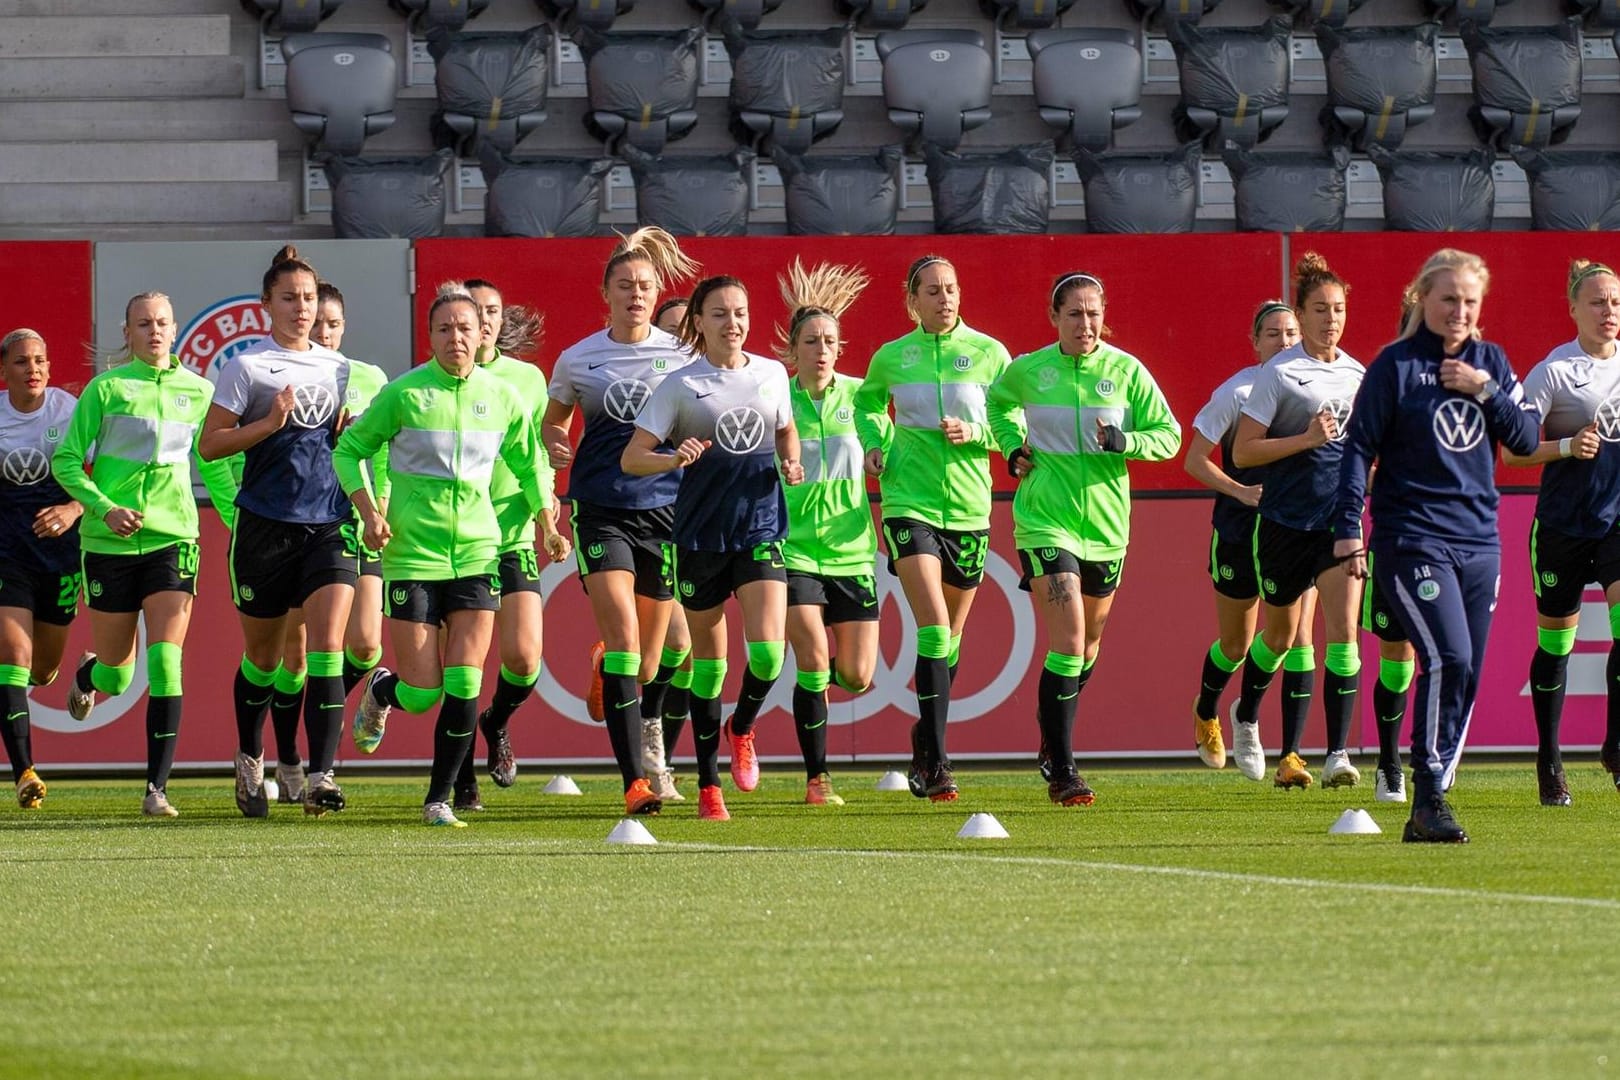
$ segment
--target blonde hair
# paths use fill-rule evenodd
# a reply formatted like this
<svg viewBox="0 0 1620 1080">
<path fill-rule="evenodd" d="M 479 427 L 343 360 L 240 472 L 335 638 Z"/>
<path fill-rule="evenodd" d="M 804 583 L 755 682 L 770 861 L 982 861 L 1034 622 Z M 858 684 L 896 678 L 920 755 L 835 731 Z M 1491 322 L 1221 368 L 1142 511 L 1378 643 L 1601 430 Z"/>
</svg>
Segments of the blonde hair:
<svg viewBox="0 0 1620 1080">
<path fill-rule="evenodd" d="M 92 342 L 87 347 L 92 368 L 99 371 L 134 358 L 134 351 L 126 342 L 123 347 L 103 354 Z M 151 290 L 136 294 L 127 301 L 121 327 L 127 331 L 131 312 L 135 304 L 143 302 L 161 301 L 169 306 L 173 318 L 173 307 L 171 297 L 160 291 Z M 172 349 L 178 342 L 171 342 Z"/>
<path fill-rule="evenodd" d="M 1567 289 L 1568 298 L 1573 303 L 1576 299 L 1580 289 L 1587 280 L 1602 275 L 1617 276 L 1614 271 L 1604 264 L 1584 259 L 1573 260 L 1570 266 Z"/>
<path fill-rule="evenodd" d="M 701 269 L 700 264 L 682 252 L 675 237 L 658 226 L 644 226 L 626 235 L 622 234 L 604 269 L 603 288 L 607 288 L 613 271 L 622 264 L 633 261 L 646 261 L 652 266 L 658 291 L 662 294 L 675 280 L 693 277 Z"/>
<path fill-rule="evenodd" d="M 807 269 L 796 256 L 792 266 L 778 278 L 781 297 L 790 315 L 787 327 L 776 326 L 775 351 L 785 362 L 789 359 L 797 334 L 810 319 L 820 316 L 830 317 L 836 324 L 870 282 L 869 276 L 861 268 L 825 263 Z"/>
<path fill-rule="evenodd" d="M 37 340 L 43 345 L 45 344 L 43 337 L 36 331 L 28 328 L 17 328 L 6 334 L 0 341 L 0 360 L 6 359 L 12 350 L 24 341 Z"/>
<path fill-rule="evenodd" d="M 1411 338 L 1423 323 L 1422 300 L 1431 290 L 1438 274 L 1445 271 L 1474 273 L 1480 280 L 1483 294 L 1489 287 L 1489 271 L 1483 259 L 1478 255 L 1452 248 L 1443 248 L 1431 255 L 1402 295 L 1403 322 L 1398 340 Z M 1483 334 L 1477 326 L 1472 335 L 1477 341 Z"/>
</svg>

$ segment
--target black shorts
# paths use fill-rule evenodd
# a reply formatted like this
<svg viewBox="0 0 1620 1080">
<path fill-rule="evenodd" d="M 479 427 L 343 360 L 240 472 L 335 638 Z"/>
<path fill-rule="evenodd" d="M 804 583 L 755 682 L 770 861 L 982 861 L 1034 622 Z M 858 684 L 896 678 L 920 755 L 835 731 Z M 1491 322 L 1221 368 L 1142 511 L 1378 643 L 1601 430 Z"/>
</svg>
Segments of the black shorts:
<svg viewBox="0 0 1620 1080">
<path fill-rule="evenodd" d="M 355 517 L 340 526 L 340 532 L 345 542 L 347 553 L 351 554 L 358 560 L 358 576 L 382 577 L 381 554 L 366 547 L 363 541 L 363 527 Z"/>
<path fill-rule="evenodd" d="M 1595 582 L 1605 589 L 1620 578 L 1620 532 L 1613 532 L 1601 538 L 1577 537 L 1543 526 L 1538 518 L 1534 523 L 1530 535 L 1531 565 L 1537 612 L 1543 616 L 1561 618 L 1578 614 L 1584 589 L 1588 583 Z"/>
<path fill-rule="evenodd" d="M 1288 606 L 1314 585 L 1319 574 L 1339 564 L 1332 552 L 1334 542 L 1331 530 L 1298 530 L 1261 517 L 1256 523 L 1255 559 L 1262 600 L 1275 606 Z"/>
<path fill-rule="evenodd" d="M 405 579 L 387 580 L 384 584 L 384 614 L 389 618 L 407 622 L 442 626 L 447 616 L 460 610 L 497 611 L 500 606 L 500 582 L 496 575 L 481 575 L 454 579 L 429 581 Z"/>
<path fill-rule="evenodd" d="M 789 570 L 787 576 L 789 606 L 816 606 L 825 608 L 822 621 L 827 625 L 855 622 L 876 622 L 879 617 L 878 599 L 873 575 L 833 576 Z"/>
<path fill-rule="evenodd" d="M 696 611 L 708 610 L 721 604 L 742 585 L 757 581 L 787 581 L 787 573 L 780 542 L 769 542 L 745 551 L 723 553 L 679 550 L 676 557 L 676 577 L 680 602 L 684 608 Z"/>
<path fill-rule="evenodd" d="M 1117 590 L 1123 565 L 1123 559 L 1107 561 L 1083 560 L 1071 552 L 1054 546 L 1034 549 L 1018 549 L 1022 573 L 1019 586 L 1023 591 L 1030 591 L 1033 578 L 1064 573 L 1076 574 L 1080 579 L 1082 595 L 1095 598 L 1109 597 Z"/>
<path fill-rule="evenodd" d="M 1405 642 L 1409 640 L 1404 626 L 1395 609 L 1389 602 L 1385 591 L 1378 587 L 1374 574 L 1374 556 L 1370 553 L 1366 556 L 1368 575 L 1363 584 L 1361 629 L 1372 633 L 1384 642 Z"/>
<path fill-rule="evenodd" d="M 30 611 L 35 622 L 59 626 L 70 625 L 77 612 L 78 595 L 82 580 L 82 573 L 57 573 L 45 571 L 16 561 L 0 559 L 0 607 L 12 607 Z"/>
<path fill-rule="evenodd" d="M 953 587 L 964 590 L 976 588 L 982 581 L 988 548 L 989 530 L 946 530 L 909 517 L 883 518 L 883 531 L 890 572 L 897 575 L 895 564 L 899 558 L 928 554 L 940 560 L 942 580 Z"/>
<path fill-rule="evenodd" d="M 636 594 L 660 601 L 670 599 L 674 594 L 675 579 L 674 574 L 675 549 L 672 540 L 674 516 L 673 505 L 641 510 L 609 508 L 574 502 L 571 517 L 576 555 L 582 580 L 595 572 L 606 570 L 630 571 L 634 576 Z"/>
<path fill-rule="evenodd" d="M 1215 591 L 1219 594 L 1235 600 L 1253 600 L 1260 594 L 1252 538 L 1246 543 L 1234 543 L 1223 539 L 1218 532 L 1212 532 L 1209 565 L 1209 572 Z"/>
<path fill-rule="evenodd" d="M 359 577 L 365 577 L 382 578 L 382 562 L 380 557 L 373 557 L 368 554 L 362 554 L 359 563 Z"/>
<path fill-rule="evenodd" d="M 140 612 L 143 599 L 160 592 L 179 592 L 195 596 L 197 591 L 196 577 L 200 561 L 200 549 L 195 541 L 179 541 L 164 548 L 141 555 L 111 554 L 87 552 L 82 554 L 83 576 L 88 606 L 93 610 L 111 613 Z"/>
<path fill-rule="evenodd" d="M 499 578 L 502 595 L 524 592 L 541 593 L 540 570 L 536 551 L 532 546 L 525 548 L 501 553 L 499 557 Z"/>
<path fill-rule="evenodd" d="M 256 618 L 277 619 L 291 609 L 300 608 L 315 590 L 333 584 L 353 585 L 358 577 L 358 551 L 353 542 L 352 519 L 316 525 L 275 521 L 239 508 L 230 551 L 230 566 L 233 602 L 242 614 Z"/>
</svg>

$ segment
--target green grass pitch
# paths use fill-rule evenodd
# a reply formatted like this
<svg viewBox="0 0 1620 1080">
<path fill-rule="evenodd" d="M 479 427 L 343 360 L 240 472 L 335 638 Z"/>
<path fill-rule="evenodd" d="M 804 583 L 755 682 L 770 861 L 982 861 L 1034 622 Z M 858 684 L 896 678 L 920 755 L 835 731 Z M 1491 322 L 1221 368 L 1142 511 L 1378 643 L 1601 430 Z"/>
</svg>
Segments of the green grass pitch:
<svg viewBox="0 0 1620 1080">
<path fill-rule="evenodd" d="M 1100 800 L 1090 809 L 1053 808 L 1034 773 L 962 772 L 962 800 L 937 806 L 874 790 L 875 772 L 838 774 L 845 808 L 805 808 L 796 771 L 769 765 L 759 792 L 728 795 L 733 822 L 698 823 L 693 798 L 648 821 L 658 847 L 607 846 L 620 804 L 616 778 L 581 777 L 584 798 L 541 796 L 544 774 L 529 768 L 510 792 L 484 782 L 486 809 L 463 831 L 420 826 L 421 779 L 344 778 L 351 810 L 317 821 L 280 806 L 266 823 L 240 819 L 226 778 L 173 784 L 178 821 L 143 821 L 136 782 L 54 783 L 42 812 L 0 811 L 0 892 L 8 912 L 6 1000 L 0 1011 L 0 1077 L 974 1076 L 1599 1076 L 1619 1071 L 1620 797 L 1596 764 L 1571 762 L 1572 809 L 1539 808 L 1530 765 L 1468 765 L 1452 801 L 1475 842 L 1463 848 L 1399 844 L 1405 807 L 1372 803 L 1371 790 L 1282 792 L 1224 771 L 1088 769 Z M 1384 835 L 1331 837 L 1327 827 L 1346 806 L 1367 807 Z M 965 842 L 954 834 L 971 811 L 995 813 L 1011 838 Z"/>
</svg>

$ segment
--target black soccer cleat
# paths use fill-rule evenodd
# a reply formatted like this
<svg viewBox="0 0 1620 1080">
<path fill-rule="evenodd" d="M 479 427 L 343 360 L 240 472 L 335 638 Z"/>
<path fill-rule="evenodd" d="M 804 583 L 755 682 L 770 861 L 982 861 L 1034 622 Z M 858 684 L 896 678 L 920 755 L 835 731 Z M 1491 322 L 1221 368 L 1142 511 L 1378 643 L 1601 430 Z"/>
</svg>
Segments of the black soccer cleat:
<svg viewBox="0 0 1620 1080">
<path fill-rule="evenodd" d="M 1468 835 L 1456 820 L 1447 802 L 1438 793 L 1425 798 L 1420 798 L 1414 802 L 1411 816 L 1404 827 L 1402 842 L 1443 843 L 1469 843 Z"/>
<path fill-rule="evenodd" d="M 1620 790 L 1620 742 L 1611 742 L 1606 739 L 1600 748 L 1600 762 L 1602 766 L 1610 775 L 1617 789 Z"/>
<path fill-rule="evenodd" d="M 920 722 L 914 722 L 910 730 L 910 736 L 912 755 L 907 775 L 908 788 L 914 797 L 921 798 L 927 797 L 927 780 L 929 771 L 927 750 L 923 740 Z"/>
<path fill-rule="evenodd" d="M 479 788 L 476 779 L 467 785 L 456 784 L 453 800 L 453 810 L 457 812 L 475 812 L 485 810 L 484 805 L 481 800 Z"/>
<path fill-rule="evenodd" d="M 951 763 L 946 759 L 933 767 L 927 775 L 924 793 L 931 801 L 938 802 L 955 801 L 958 797 L 958 788 L 954 781 Z"/>
<path fill-rule="evenodd" d="M 1566 807 L 1572 805 L 1572 799 L 1566 780 L 1564 771 L 1561 767 L 1549 769 L 1538 767 L 1537 771 L 1540 805 L 1547 807 Z"/>
<path fill-rule="evenodd" d="M 1054 778 L 1048 781 L 1048 792 L 1051 802 L 1064 807 L 1089 806 L 1095 802 L 1095 793 L 1077 771 L 1071 771 L 1070 776 Z"/>
<path fill-rule="evenodd" d="M 509 788 L 514 784 L 517 772 L 515 758 L 506 726 L 492 731 L 490 710 L 486 709 L 478 718 L 478 724 L 485 737 L 488 750 L 487 771 L 498 787 Z"/>
</svg>

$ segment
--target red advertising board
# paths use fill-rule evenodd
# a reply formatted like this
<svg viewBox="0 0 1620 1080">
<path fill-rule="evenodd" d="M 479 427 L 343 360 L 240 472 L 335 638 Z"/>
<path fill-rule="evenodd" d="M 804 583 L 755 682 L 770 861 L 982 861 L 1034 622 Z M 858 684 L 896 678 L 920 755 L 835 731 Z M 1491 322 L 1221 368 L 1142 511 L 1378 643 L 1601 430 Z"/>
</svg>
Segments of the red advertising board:
<svg viewBox="0 0 1620 1080">
<path fill-rule="evenodd" d="M 0 294 L 8 298 L 9 309 L 0 320 L 0 337 L 18 327 L 32 328 L 44 338 L 52 365 L 53 383 L 76 394 L 93 373 L 89 350 L 94 340 L 92 325 L 92 245 L 87 241 L 18 241 L 0 241 Z"/>
</svg>

